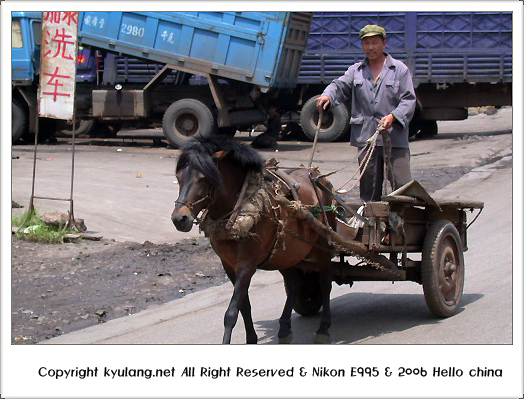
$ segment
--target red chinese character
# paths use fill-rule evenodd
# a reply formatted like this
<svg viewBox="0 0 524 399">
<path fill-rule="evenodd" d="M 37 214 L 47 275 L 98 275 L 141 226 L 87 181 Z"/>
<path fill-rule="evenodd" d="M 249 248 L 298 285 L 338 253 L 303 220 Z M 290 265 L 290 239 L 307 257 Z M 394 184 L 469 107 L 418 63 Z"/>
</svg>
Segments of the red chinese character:
<svg viewBox="0 0 524 399">
<path fill-rule="evenodd" d="M 50 78 L 48 82 L 47 81 L 47 85 L 54 86 L 54 92 L 42 92 L 42 94 L 47 95 L 52 95 L 53 97 L 53 102 L 57 102 L 57 96 L 65 96 L 70 97 L 70 94 L 64 93 L 59 93 L 58 91 L 58 87 L 61 87 L 65 85 L 59 83 L 58 78 L 67 79 L 71 77 L 69 76 L 63 75 L 59 75 L 58 72 L 59 67 L 56 67 L 54 74 L 44 73 L 45 76 L 49 76 Z"/>
<path fill-rule="evenodd" d="M 54 39 L 53 37 L 52 42 L 58 43 L 57 49 L 52 58 L 56 58 L 61 52 L 61 58 L 71 60 L 75 59 L 70 55 L 66 55 L 67 44 L 72 44 L 73 46 L 76 42 L 72 41 L 65 40 L 73 37 L 65 34 L 65 28 L 62 28 L 62 32 L 60 34 L 58 29 L 56 29 Z M 47 57 L 53 51 L 49 50 L 42 56 Z M 45 38 L 45 44 L 48 45 L 51 44 Z M 49 32 L 46 31 L 47 36 L 50 36 Z"/>
<path fill-rule="evenodd" d="M 45 12 L 44 22 L 45 21 L 47 21 L 53 23 L 60 23 L 61 17 L 61 12 Z"/>
<path fill-rule="evenodd" d="M 62 21 L 68 21 L 66 22 L 68 26 L 71 26 L 71 23 L 78 24 L 77 15 L 78 17 L 78 12 L 64 12 L 64 16 L 62 17 Z"/>
</svg>

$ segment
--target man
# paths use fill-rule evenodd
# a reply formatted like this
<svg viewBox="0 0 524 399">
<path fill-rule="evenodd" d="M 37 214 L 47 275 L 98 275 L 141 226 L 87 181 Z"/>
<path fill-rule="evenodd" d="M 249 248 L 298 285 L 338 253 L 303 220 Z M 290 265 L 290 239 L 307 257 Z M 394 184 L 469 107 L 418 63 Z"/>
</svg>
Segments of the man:
<svg viewBox="0 0 524 399">
<path fill-rule="evenodd" d="M 268 120 L 264 124 L 266 127 L 266 131 L 258 136 L 252 141 L 251 145 L 255 148 L 260 149 L 269 148 L 273 148 L 277 146 L 277 139 L 280 132 L 281 126 L 281 120 L 280 115 L 277 110 L 276 106 L 270 105 L 268 109 Z"/>
<path fill-rule="evenodd" d="M 391 170 L 388 177 L 395 190 L 411 180 L 409 144 L 408 145 L 409 123 L 415 110 L 416 100 L 411 75 L 405 64 L 385 53 L 386 35 L 385 29 L 377 25 L 368 25 L 360 30 L 359 34 L 365 59 L 349 67 L 345 74 L 331 82 L 317 100 L 317 109 L 326 109 L 330 106 L 336 106 L 351 99 L 351 145 L 359 148 L 359 164 L 363 169 L 364 149 L 367 141 L 375 132 L 381 122 L 384 126 L 383 132 L 388 132 L 391 139 Z M 363 201 L 381 201 L 384 175 L 383 139 L 379 137 L 372 157 L 360 181 L 360 196 Z"/>
</svg>

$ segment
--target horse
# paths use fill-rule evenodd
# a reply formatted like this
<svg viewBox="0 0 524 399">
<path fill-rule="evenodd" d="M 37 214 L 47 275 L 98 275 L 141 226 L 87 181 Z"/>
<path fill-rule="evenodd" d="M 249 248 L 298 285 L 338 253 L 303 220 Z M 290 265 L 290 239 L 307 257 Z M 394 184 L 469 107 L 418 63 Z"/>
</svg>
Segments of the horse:
<svg viewBox="0 0 524 399">
<path fill-rule="evenodd" d="M 224 327 L 223 344 L 231 343 L 231 335 L 240 311 L 244 320 L 247 344 L 257 343 L 258 339 L 253 323 L 248 291 L 251 280 L 257 269 L 278 270 L 283 276 L 287 298 L 279 322 L 278 343 L 290 343 L 292 339 L 291 316 L 301 272 L 296 266 L 307 257 L 309 261 L 314 260 L 319 275 L 322 298 L 322 309 L 320 325 L 315 335 L 315 343 L 328 343 L 331 322 L 330 305 L 330 296 L 332 280 L 331 260 L 332 256 L 327 239 L 315 231 L 305 222 L 292 217 L 286 208 L 278 204 L 276 198 L 282 191 L 280 184 L 270 182 L 264 175 L 264 161 L 258 151 L 229 138 L 219 135 L 208 138 L 194 139 L 183 147 L 176 166 L 176 175 L 179 185 L 179 193 L 171 218 L 176 228 L 184 232 L 190 231 L 194 223 L 198 224 L 210 240 L 211 246 L 220 259 L 227 275 L 234 287 L 232 297 L 224 317 Z M 318 177 L 319 171 L 303 168 L 296 168 L 287 175 L 300 187 L 295 193 L 301 204 L 310 205 L 327 205 L 331 202 L 327 195 L 315 192 L 309 176 Z M 240 211 L 239 197 L 244 199 L 245 206 Z"/>
</svg>

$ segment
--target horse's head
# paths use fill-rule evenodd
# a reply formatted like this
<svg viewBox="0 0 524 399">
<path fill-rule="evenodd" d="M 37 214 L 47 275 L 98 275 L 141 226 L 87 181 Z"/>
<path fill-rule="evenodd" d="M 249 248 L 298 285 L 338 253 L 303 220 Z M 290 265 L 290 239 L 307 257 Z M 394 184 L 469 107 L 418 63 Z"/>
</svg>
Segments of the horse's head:
<svg viewBox="0 0 524 399">
<path fill-rule="evenodd" d="M 225 189 L 219 166 L 220 162 L 227 158 L 234 163 L 239 163 L 238 167 L 242 170 L 255 168 L 261 170 L 263 160 L 255 150 L 219 136 L 206 139 L 200 139 L 191 142 L 183 148 L 176 167 L 176 175 L 179 185 L 179 195 L 175 203 L 175 208 L 172 213 L 171 218 L 177 230 L 187 232 L 191 230 L 193 222 L 199 213 L 212 205 L 217 197 L 224 193 Z"/>
</svg>

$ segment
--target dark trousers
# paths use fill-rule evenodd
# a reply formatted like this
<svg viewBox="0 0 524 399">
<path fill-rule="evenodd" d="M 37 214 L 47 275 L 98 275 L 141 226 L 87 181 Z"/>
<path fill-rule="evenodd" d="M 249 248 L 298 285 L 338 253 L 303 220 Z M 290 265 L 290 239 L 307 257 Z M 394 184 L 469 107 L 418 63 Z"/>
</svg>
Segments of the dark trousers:
<svg viewBox="0 0 524 399">
<path fill-rule="evenodd" d="M 365 202 L 374 201 L 380 201 L 382 196 L 382 190 L 384 178 L 384 156 L 383 147 L 376 146 L 366 169 L 360 181 L 360 199 Z M 410 153 L 408 148 L 391 148 L 391 166 L 392 174 L 388 167 L 388 179 L 395 190 L 407 183 L 411 180 L 410 163 Z M 362 163 L 366 152 L 361 148 L 359 148 L 359 157 L 358 157 L 360 168 L 365 167 Z"/>
</svg>

